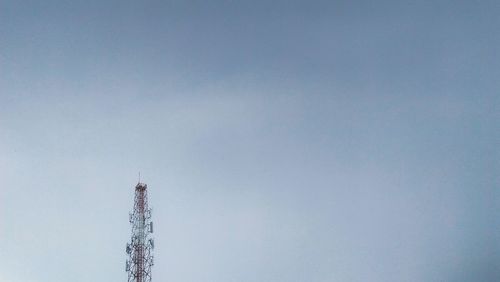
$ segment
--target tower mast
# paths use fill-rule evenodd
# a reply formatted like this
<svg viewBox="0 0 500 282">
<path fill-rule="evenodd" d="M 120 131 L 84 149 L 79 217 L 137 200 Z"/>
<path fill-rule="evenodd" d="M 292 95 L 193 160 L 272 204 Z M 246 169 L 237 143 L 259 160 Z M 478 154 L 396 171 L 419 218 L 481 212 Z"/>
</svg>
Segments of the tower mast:
<svg viewBox="0 0 500 282">
<path fill-rule="evenodd" d="M 151 268 L 153 265 L 153 257 L 154 241 L 152 237 L 153 229 L 153 224 L 151 218 L 151 210 L 148 206 L 147 185 L 139 182 L 135 188 L 135 194 L 133 211 L 129 215 L 129 221 L 132 225 L 131 240 L 126 246 L 126 251 L 128 258 L 126 261 L 126 270 L 128 274 L 128 282 L 151 282 Z"/>
</svg>

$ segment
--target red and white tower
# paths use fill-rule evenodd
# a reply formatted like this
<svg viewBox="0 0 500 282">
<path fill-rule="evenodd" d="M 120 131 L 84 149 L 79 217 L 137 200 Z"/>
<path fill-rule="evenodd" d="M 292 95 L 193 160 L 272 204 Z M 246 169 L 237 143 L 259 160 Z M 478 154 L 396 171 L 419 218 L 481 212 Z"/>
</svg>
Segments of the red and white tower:
<svg viewBox="0 0 500 282">
<path fill-rule="evenodd" d="M 151 219 L 151 210 L 148 206 L 147 189 L 147 185 L 143 183 L 138 183 L 135 188 L 135 195 L 133 211 L 129 216 L 129 220 L 132 226 L 131 241 L 126 246 L 126 252 L 128 256 L 126 263 L 126 270 L 128 274 L 128 282 L 151 282 L 152 278 L 151 273 L 151 269 L 153 265 L 153 257 L 154 241 L 152 237 L 153 229 L 153 223 Z"/>
</svg>

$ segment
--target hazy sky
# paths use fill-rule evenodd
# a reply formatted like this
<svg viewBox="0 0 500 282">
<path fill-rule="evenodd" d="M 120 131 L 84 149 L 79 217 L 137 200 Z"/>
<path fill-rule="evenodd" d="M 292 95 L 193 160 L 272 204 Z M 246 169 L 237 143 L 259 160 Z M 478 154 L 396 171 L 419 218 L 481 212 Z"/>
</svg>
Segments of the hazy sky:
<svg viewBox="0 0 500 282">
<path fill-rule="evenodd" d="M 202 282 L 465 281 L 500 281 L 500 79 L 500 5 L 498 1 L 68 1 L 0 1 L 0 250 L 0 282 L 125 282 L 125 245 L 131 235 L 128 220 L 139 170 L 148 186 L 155 227 L 154 282 Z"/>
</svg>

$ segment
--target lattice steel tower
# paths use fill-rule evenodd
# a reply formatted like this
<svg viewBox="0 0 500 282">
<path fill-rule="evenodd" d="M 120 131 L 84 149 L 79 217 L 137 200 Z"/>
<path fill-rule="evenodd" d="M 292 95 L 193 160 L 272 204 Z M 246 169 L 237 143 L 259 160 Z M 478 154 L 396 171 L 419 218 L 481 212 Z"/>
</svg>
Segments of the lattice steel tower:
<svg viewBox="0 0 500 282">
<path fill-rule="evenodd" d="M 139 182 L 135 188 L 135 195 L 133 211 L 129 215 L 129 220 L 132 226 L 131 241 L 126 246 L 126 252 L 128 256 L 126 263 L 126 270 L 128 274 L 128 282 L 151 282 L 152 278 L 151 273 L 151 269 L 153 265 L 153 257 L 154 241 L 152 237 L 153 229 L 153 224 L 151 218 L 151 210 L 148 206 L 147 189 L 147 185 Z"/>
</svg>

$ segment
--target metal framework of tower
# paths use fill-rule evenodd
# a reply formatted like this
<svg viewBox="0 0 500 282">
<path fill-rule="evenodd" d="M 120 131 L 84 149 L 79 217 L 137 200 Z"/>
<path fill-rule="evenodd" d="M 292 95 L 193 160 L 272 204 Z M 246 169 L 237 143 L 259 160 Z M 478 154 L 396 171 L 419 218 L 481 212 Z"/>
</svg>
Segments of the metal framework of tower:
<svg viewBox="0 0 500 282">
<path fill-rule="evenodd" d="M 128 274 L 128 282 L 151 282 L 152 278 L 151 271 L 153 264 L 153 258 L 154 240 L 152 236 L 153 230 L 153 223 L 151 217 L 151 210 L 148 206 L 147 185 L 139 182 L 135 188 L 135 194 L 133 211 L 129 215 L 129 221 L 132 227 L 131 240 L 126 246 L 126 252 L 128 256 L 126 263 L 126 271 Z"/>
</svg>

